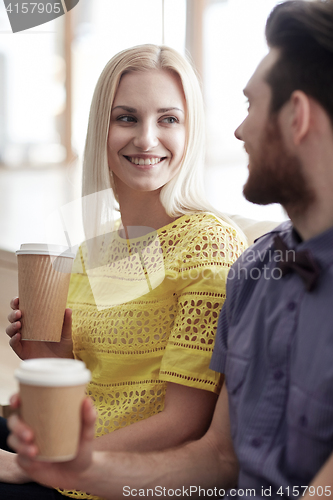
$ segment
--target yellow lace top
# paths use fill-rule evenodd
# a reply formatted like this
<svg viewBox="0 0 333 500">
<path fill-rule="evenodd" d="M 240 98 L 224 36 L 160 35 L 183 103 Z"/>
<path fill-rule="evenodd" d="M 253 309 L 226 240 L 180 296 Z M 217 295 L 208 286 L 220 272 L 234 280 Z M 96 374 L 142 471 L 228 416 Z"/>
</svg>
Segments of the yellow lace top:
<svg viewBox="0 0 333 500">
<path fill-rule="evenodd" d="M 209 368 L 219 313 L 225 298 L 225 283 L 229 268 L 245 248 L 245 243 L 239 236 L 236 230 L 210 213 L 181 216 L 174 222 L 145 236 L 128 240 L 121 238 L 117 232 L 102 239 L 98 265 L 89 260 L 88 245 L 82 246 L 76 259 L 70 285 L 68 305 L 73 311 L 73 337 L 75 357 L 84 361 L 92 373 L 92 379 L 88 386 L 88 394 L 93 400 L 98 412 L 96 436 L 105 434 L 151 416 L 163 410 L 167 381 L 219 393 L 220 376 Z M 77 491 L 61 492 L 73 498 L 97 498 Z"/>
</svg>

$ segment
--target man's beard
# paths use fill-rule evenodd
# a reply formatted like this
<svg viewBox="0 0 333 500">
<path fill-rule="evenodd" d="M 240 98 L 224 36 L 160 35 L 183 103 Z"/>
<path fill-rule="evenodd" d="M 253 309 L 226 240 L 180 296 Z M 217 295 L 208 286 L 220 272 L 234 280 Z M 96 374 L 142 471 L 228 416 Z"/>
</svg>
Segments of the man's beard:
<svg viewBox="0 0 333 500">
<path fill-rule="evenodd" d="M 268 119 L 266 126 L 259 145 L 258 154 L 256 155 L 251 154 L 251 161 L 248 180 L 243 188 L 243 193 L 246 199 L 251 202 L 262 205 L 274 203 L 280 203 L 286 210 L 299 213 L 309 208 L 314 199 L 314 194 L 304 175 L 300 161 L 288 151 L 284 143 L 276 115 Z"/>
</svg>

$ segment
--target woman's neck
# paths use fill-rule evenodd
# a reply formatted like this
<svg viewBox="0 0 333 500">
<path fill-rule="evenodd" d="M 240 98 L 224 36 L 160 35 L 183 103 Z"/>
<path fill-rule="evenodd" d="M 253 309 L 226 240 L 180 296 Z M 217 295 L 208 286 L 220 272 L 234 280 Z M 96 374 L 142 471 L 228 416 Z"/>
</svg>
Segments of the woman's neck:
<svg viewBox="0 0 333 500">
<path fill-rule="evenodd" d="M 176 219 L 168 216 L 160 200 L 160 191 L 156 191 L 154 192 L 135 192 L 131 197 L 119 196 L 119 202 L 122 222 L 123 226 L 135 226 L 148 227 L 156 230 L 174 221 Z"/>
</svg>

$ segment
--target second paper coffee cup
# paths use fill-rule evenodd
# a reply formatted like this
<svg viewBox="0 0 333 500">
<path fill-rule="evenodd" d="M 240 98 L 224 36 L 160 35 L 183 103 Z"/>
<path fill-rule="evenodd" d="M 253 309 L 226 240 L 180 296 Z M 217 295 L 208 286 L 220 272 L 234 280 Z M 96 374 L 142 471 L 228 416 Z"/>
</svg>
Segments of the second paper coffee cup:
<svg viewBox="0 0 333 500">
<path fill-rule="evenodd" d="M 19 307 L 22 313 L 22 326 L 21 330 L 22 340 L 30 340 L 59 342 L 61 338 L 62 328 L 67 299 L 70 278 L 73 261 L 75 255 L 67 249 L 58 245 L 38 244 L 22 244 L 20 249 L 16 252 L 18 260 L 18 275 Z"/>
<path fill-rule="evenodd" d="M 85 396 L 85 388 L 91 377 L 90 372 L 81 361 L 71 359 L 44 358 L 23 361 L 15 374 L 20 386 L 21 410 L 21 415 L 24 421 L 33 429 L 39 452 L 38 459 L 45 461 L 65 461 L 73 459 L 76 455 L 80 433 L 81 411 L 82 402 Z"/>
</svg>

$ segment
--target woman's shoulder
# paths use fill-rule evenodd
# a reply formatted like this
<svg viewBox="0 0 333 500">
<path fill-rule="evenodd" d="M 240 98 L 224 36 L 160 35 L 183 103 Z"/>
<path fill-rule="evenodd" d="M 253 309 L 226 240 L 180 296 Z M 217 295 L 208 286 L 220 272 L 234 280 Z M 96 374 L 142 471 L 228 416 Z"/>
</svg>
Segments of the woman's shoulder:
<svg viewBox="0 0 333 500">
<path fill-rule="evenodd" d="M 210 212 L 197 212 L 197 213 L 185 215 L 175 221 L 170 229 L 175 231 L 184 236 L 186 234 L 191 237 L 208 238 L 219 236 L 229 240 L 233 239 L 238 240 L 240 244 L 246 246 L 243 235 L 230 223 L 224 220 L 220 217 Z"/>
<path fill-rule="evenodd" d="M 201 213 L 190 214 L 182 216 L 173 223 L 164 229 L 164 234 L 159 234 L 163 244 L 166 241 L 172 247 L 182 248 L 186 253 L 186 259 L 210 261 L 225 260 L 232 262 L 244 251 L 247 245 L 242 235 L 232 225 L 210 212 L 199 212 Z"/>
</svg>

